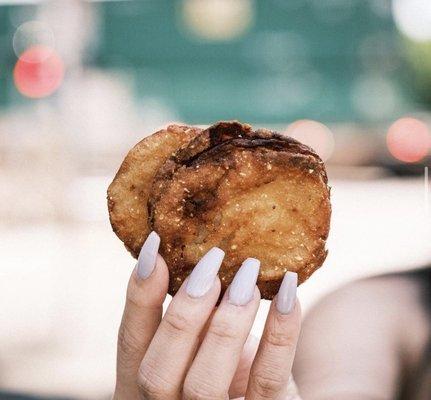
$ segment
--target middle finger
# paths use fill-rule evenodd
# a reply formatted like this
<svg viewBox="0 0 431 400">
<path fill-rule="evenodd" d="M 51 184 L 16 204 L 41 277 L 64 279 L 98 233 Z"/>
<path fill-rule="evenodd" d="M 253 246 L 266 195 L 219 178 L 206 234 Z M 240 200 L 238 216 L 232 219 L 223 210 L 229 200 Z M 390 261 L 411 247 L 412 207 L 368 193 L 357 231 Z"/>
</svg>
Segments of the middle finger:
<svg viewBox="0 0 431 400">
<path fill-rule="evenodd" d="M 216 303 L 220 293 L 221 286 L 217 274 L 225 254 L 220 248 L 212 248 L 198 263 L 189 277 L 181 287 L 170 304 L 152 340 L 139 369 L 138 382 L 141 393 L 145 399 L 179 399 L 185 375 L 195 353 L 199 340 L 199 336 Z"/>
<path fill-rule="evenodd" d="M 260 293 L 256 286 L 260 262 L 255 259 L 249 258 L 241 266 L 212 319 L 204 339 L 191 366 L 184 383 L 184 399 L 204 398 L 219 399 L 226 399 L 228 395 L 228 390 L 238 365 L 244 344 L 249 334 L 259 306 Z"/>
</svg>

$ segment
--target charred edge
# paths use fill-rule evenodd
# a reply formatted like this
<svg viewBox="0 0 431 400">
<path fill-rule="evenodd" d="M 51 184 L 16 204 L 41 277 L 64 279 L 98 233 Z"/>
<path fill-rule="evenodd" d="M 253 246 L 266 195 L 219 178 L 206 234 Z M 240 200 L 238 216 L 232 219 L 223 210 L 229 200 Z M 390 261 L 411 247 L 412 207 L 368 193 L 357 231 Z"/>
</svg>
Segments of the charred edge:
<svg viewBox="0 0 431 400">
<path fill-rule="evenodd" d="M 210 127 L 205 131 L 207 135 L 207 143 L 201 142 L 202 149 L 195 154 L 187 156 L 187 153 L 182 153 L 175 160 L 176 163 L 188 166 L 192 165 L 196 159 L 200 158 L 203 154 L 211 151 L 212 154 L 218 150 L 215 150 L 229 143 L 239 147 L 265 147 L 280 151 L 298 152 L 302 154 L 311 156 L 316 159 L 319 163 L 323 163 L 319 156 L 310 148 L 294 139 L 269 130 L 262 129 L 255 131 L 248 125 L 234 121 L 232 122 L 220 122 Z M 201 135 L 198 140 L 203 138 Z"/>
<path fill-rule="evenodd" d="M 282 135 L 276 132 L 263 129 L 253 131 L 250 125 L 240 123 L 236 121 L 221 121 L 210 127 L 204 131 L 185 147 L 170 159 L 175 163 L 183 165 L 190 166 L 205 153 L 214 154 L 222 146 L 232 143 L 236 146 L 241 147 L 263 147 L 272 148 L 278 151 L 287 151 L 292 153 L 297 152 L 302 154 L 311 156 L 316 159 L 319 164 L 324 164 L 320 158 L 312 149 L 290 137 Z M 196 152 L 189 153 L 187 150 L 190 144 L 194 147 Z M 327 183 L 326 173 L 322 167 L 322 174 Z"/>
<path fill-rule="evenodd" d="M 231 146 L 247 148 L 254 148 L 261 147 L 278 151 L 285 151 L 293 154 L 297 153 L 305 156 L 309 156 L 316 160 L 319 164 L 323 164 L 319 157 L 310 149 L 302 145 L 300 148 L 297 143 L 292 142 L 276 138 L 271 138 L 265 139 L 253 137 L 247 138 L 237 138 L 222 142 L 199 153 L 191 157 L 180 162 L 184 166 L 189 167 L 195 164 L 198 160 L 202 160 L 210 158 L 225 151 Z M 326 183 L 327 178 L 323 168 L 322 169 L 322 174 Z"/>
<path fill-rule="evenodd" d="M 224 141 L 252 133 L 252 129 L 250 125 L 242 124 L 237 121 L 227 122 L 229 121 L 222 121 L 208 128 L 210 143 L 210 148 Z"/>
<path fill-rule="evenodd" d="M 284 144 L 288 144 L 293 147 L 297 147 L 299 151 L 312 155 L 320 160 L 320 158 L 312 149 L 298 141 L 288 136 L 282 135 L 277 132 L 264 129 L 260 129 L 253 131 L 251 126 L 247 124 L 242 124 L 237 121 L 221 121 L 208 128 L 210 145 L 209 143 L 209 148 L 230 140 L 241 139 L 241 138 L 254 140 L 258 139 L 267 140 L 277 140 Z"/>
</svg>

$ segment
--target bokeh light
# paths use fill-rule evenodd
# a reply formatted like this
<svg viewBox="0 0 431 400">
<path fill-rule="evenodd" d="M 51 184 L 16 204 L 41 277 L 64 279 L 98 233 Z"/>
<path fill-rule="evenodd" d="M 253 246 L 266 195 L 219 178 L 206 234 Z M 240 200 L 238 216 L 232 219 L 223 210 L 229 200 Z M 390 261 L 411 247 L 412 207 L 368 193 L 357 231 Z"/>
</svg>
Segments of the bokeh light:
<svg viewBox="0 0 431 400">
<path fill-rule="evenodd" d="M 325 125 L 319 122 L 312 120 L 299 120 L 289 125 L 285 133 L 287 135 L 311 147 L 321 157 L 323 161 L 327 161 L 331 156 L 334 150 L 335 143 L 332 131 Z"/>
<path fill-rule="evenodd" d="M 53 48 L 42 46 L 33 46 L 25 51 L 19 58 L 16 64 L 13 72 L 15 85 L 18 91 L 24 96 L 31 98 L 40 98 L 48 96 L 55 92 L 62 83 L 64 76 L 64 65 L 60 57 Z"/>
<path fill-rule="evenodd" d="M 393 0 L 392 6 L 393 16 L 398 29 L 406 36 L 413 40 L 420 41 L 427 41 L 431 40 L 431 0 Z"/>
<path fill-rule="evenodd" d="M 396 121 L 389 127 L 387 135 L 387 145 L 392 156 L 401 161 L 411 163 L 420 161 L 426 156 L 431 147 L 431 137 L 429 129 L 425 123 L 415 118 L 409 117 L 404 117 Z"/>
<path fill-rule="evenodd" d="M 254 3 L 250 0 L 204 0 L 183 0 L 182 7 L 182 18 L 187 28 L 196 36 L 202 39 L 216 41 L 224 41 L 233 39 L 242 36 L 252 25 L 254 13 Z"/>
<path fill-rule="evenodd" d="M 13 38 L 13 48 L 17 57 L 23 58 L 23 53 L 31 47 L 38 46 L 43 46 L 47 48 L 54 48 L 55 42 L 54 34 L 48 25 L 40 21 L 35 20 L 31 21 L 28 21 L 20 25 L 15 32 Z"/>
</svg>

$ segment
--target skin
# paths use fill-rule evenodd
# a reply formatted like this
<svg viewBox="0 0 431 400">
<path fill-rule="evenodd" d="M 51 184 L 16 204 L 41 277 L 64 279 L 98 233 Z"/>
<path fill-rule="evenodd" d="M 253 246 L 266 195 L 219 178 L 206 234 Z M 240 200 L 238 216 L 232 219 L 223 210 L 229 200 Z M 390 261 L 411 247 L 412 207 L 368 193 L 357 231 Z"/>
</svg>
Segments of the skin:
<svg viewBox="0 0 431 400">
<path fill-rule="evenodd" d="M 304 400 L 371 400 L 416 399 L 429 398 L 429 393 L 423 397 L 414 397 L 410 391 L 399 397 L 404 384 L 419 375 L 418 367 L 430 336 L 429 316 L 422 300 L 423 291 L 418 281 L 402 274 L 395 274 L 353 282 L 335 291 L 318 303 L 308 314 L 304 322 L 293 373 Z"/>
<path fill-rule="evenodd" d="M 259 299 L 257 289 L 252 301 L 242 308 L 223 304 L 216 310 L 214 306 L 221 285 L 217 278 L 212 289 L 202 298 L 192 300 L 181 288 L 162 320 L 162 305 L 168 287 L 168 271 L 162 258 L 158 256 L 155 269 L 147 280 L 139 279 L 134 270 L 129 282 L 126 304 L 118 338 L 117 380 L 114 399 L 134 399 L 195 398 L 216 399 L 236 398 L 257 399 L 299 399 L 293 385 L 289 387 L 287 380 L 290 374 L 300 325 L 299 303 L 290 315 L 280 315 L 272 304 L 262 341 L 249 336 L 246 341 Z M 430 332 L 427 316 L 421 304 L 421 290 L 414 281 L 403 276 L 394 275 L 355 282 L 332 293 L 315 306 L 307 316 L 295 360 L 294 373 L 303 400 L 393 400 L 400 388 L 400 375 L 413 373 L 421 359 Z M 230 356 L 222 349 L 225 345 L 229 347 Z"/>
<path fill-rule="evenodd" d="M 220 279 L 216 278 L 213 285 L 206 294 L 198 298 L 191 298 L 186 291 L 187 279 L 172 300 L 163 318 L 162 305 L 167 293 L 169 276 L 167 267 L 162 257 L 158 254 L 154 270 L 147 279 L 140 279 L 135 268 L 129 280 L 125 308 L 119 331 L 117 357 L 117 375 L 114 400 L 144 399 L 148 400 L 169 399 L 209 399 L 244 398 L 248 400 L 267 399 L 299 400 L 289 380 L 301 323 L 300 306 L 297 300 L 290 314 L 281 314 L 275 305 L 276 298 L 271 305 L 263 335 L 256 351 L 256 339 L 248 338 L 261 298 L 259 290 L 255 287 L 253 299 L 243 306 L 238 306 L 228 303 L 226 293 L 217 309 L 215 306 L 221 290 Z"/>
</svg>

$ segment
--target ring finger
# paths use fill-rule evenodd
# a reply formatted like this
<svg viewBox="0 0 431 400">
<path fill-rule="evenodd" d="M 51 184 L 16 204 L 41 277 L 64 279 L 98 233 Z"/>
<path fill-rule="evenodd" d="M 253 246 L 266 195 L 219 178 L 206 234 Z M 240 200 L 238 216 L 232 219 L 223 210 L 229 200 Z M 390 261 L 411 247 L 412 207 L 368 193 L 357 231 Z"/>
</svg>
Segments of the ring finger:
<svg viewBox="0 0 431 400">
<path fill-rule="evenodd" d="M 251 369 L 246 396 L 246 400 L 281 399 L 291 399 L 297 397 L 288 396 L 288 383 L 291 372 L 295 351 L 300 329 L 301 318 L 300 311 L 300 305 L 296 298 L 297 276 L 295 273 L 287 272 L 280 287 L 280 289 L 274 301 L 272 302 L 258 350 Z"/>
</svg>

